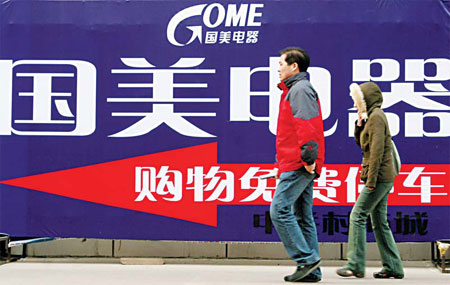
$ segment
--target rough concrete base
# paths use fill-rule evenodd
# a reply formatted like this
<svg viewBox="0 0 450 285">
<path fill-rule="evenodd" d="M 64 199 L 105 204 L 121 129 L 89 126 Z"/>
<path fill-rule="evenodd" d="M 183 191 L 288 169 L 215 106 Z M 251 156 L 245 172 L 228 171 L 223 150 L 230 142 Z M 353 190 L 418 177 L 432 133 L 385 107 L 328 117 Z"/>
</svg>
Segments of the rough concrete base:
<svg viewBox="0 0 450 285">
<path fill-rule="evenodd" d="M 239 242 L 198 242 L 164 241 L 118 240 L 90 239 L 63 239 L 27 245 L 25 252 L 27 257 L 76 257 L 135 258 L 180 258 L 203 259 L 250 259 L 255 260 L 259 259 L 272 260 L 290 260 L 281 242 L 251 242 L 247 243 Z M 431 261 L 431 243 L 425 242 L 423 243 L 398 243 L 398 247 L 404 261 Z M 346 260 L 347 243 L 319 243 L 320 254 L 323 260 Z M 368 243 L 366 260 L 381 260 L 376 243 Z M 23 253 L 24 247 L 17 247 L 12 249 L 12 254 L 19 255 Z M 450 250 L 446 255 L 446 259 L 450 259 Z"/>
<path fill-rule="evenodd" d="M 161 265 L 165 264 L 165 260 L 162 258 L 120 258 L 120 263 L 124 265 Z"/>
<path fill-rule="evenodd" d="M 397 246 L 399 250 L 401 256 L 403 260 L 431 260 L 431 243 L 414 243 L 398 243 Z M 366 250 L 366 260 L 380 260 L 380 254 L 376 243 L 367 243 Z M 344 254 L 343 259 L 346 259 L 345 254 L 347 251 L 347 245 L 346 242 L 343 246 L 343 250 Z"/>
<path fill-rule="evenodd" d="M 199 258 L 92 258 L 88 257 L 74 258 L 54 258 L 29 257 L 18 260 L 19 263 L 55 263 L 62 264 L 66 263 L 109 264 L 138 265 L 169 265 L 180 264 L 203 265 L 227 265 L 234 266 L 238 265 L 247 266 L 251 265 L 258 266 L 295 266 L 295 262 L 291 260 L 265 259 L 221 259 Z M 410 268 L 435 268 L 434 264 L 429 261 L 403 261 L 403 266 Z M 342 267 L 346 264 L 346 260 L 323 260 L 322 266 Z M 366 262 L 366 267 L 381 267 L 381 262 L 372 260 Z"/>
<path fill-rule="evenodd" d="M 206 258 L 226 258 L 226 250 L 227 244 L 218 242 L 186 242 L 164 241 L 151 241 L 129 240 L 114 240 L 114 257 L 178 257 L 197 258 L 201 257 Z"/>
<path fill-rule="evenodd" d="M 113 257 L 113 241 L 104 239 L 63 239 L 61 240 L 56 240 L 38 243 L 27 245 L 26 250 L 26 255 L 39 257 L 40 256 L 74 256 L 83 257 L 81 256 L 90 257 Z"/>
</svg>

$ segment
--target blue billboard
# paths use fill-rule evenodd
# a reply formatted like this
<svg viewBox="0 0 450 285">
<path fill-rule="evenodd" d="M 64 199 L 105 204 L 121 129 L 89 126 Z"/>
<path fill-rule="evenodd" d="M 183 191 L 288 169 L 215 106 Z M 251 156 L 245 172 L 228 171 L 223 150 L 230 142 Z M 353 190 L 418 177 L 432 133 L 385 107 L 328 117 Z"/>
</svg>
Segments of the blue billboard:
<svg viewBox="0 0 450 285">
<path fill-rule="evenodd" d="M 375 81 L 384 94 L 383 107 L 403 163 L 389 199 L 389 221 L 397 241 L 429 241 L 450 237 L 450 3 L 441 0 L 397 1 L 177 1 L 126 0 L 104 1 L 29 1 L 11 0 L 0 3 L 0 231 L 15 236 L 77 237 L 127 239 L 227 241 L 278 241 L 267 213 L 277 181 L 257 179 L 272 169 L 275 156 L 275 138 L 280 91 L 277 87 L 279 50 L 289 46 L 299 46 L 307 50 L 312 60 L 308 77 L 320 96 L 326 143 L 325 167 L 314 185 L 314 210 L 320 241 L 347 241 L 348 215 L 363 185 L 359 178 L 361 153 L 353 138 L 354 122 L 357 116 L 349 91 L 350 84 Z"/>
</svg>

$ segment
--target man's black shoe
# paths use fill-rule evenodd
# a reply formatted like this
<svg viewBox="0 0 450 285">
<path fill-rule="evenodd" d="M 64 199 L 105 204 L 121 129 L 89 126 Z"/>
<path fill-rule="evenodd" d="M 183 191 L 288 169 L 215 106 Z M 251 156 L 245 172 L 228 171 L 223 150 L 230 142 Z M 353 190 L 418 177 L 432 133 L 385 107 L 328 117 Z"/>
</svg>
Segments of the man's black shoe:
<svg viewBox="0 0 450 285">
<path fill-rule="evenodd" d="M 308 275 L 307 276 L 303 278 L 296 282 L 311 282 L 309 283 L 320 282 L 321 280 L 321 278 L 316 276 L 317 275 L 310 274 Z"/>
<path fill-rule="evenodd" d="M 317 268 L 321 264 L 321 260 L 319 258 L 319 260 L 311 264 L 302 265 L 298 266 L 296 271 L 291 275 L 285 276 L 284 279 L 285 281 L 290 282 L 298 282 L 302 279 L 308 275 Z"/>
</svg>

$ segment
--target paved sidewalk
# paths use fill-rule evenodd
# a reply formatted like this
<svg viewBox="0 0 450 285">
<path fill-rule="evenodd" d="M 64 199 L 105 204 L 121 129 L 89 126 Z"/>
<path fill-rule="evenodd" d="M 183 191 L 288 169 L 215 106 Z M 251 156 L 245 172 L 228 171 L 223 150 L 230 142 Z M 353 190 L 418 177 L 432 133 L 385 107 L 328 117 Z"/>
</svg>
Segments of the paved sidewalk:
<svg viewBox="0 0 450 285">
<path fill-rule="evenodd" d="M 23 284 L 38 284 L 53 285 L 60 284 L 71 285 L 106 284 L 110 285 L 139 284 L 288 284 L 282 280 L 284 275 L 294 272 L 294 266 L 276 265 L 210 265 L 188 264 L 142 265 L 125 265 L 117 263 L 73 263 L 25 262 L 20 261 L 0 265 L 0 284 L 10 285 Z M 341 278 L 334 273 L 339 266 L 322 266 L 323 278 L 319 284 L 427 284 L 450 284 L 450 274 L 443 274 L 435 268 L 428 266 L 419 268 L 415 267 L 405 267 L 405 278 L 401 280 L 382 280 L 372 278 L 372 272 L 379 270 L 379 267 L 367 267 L 366 272 L 366 278 L 361 279 L 351 278 Z"/>
</svg>

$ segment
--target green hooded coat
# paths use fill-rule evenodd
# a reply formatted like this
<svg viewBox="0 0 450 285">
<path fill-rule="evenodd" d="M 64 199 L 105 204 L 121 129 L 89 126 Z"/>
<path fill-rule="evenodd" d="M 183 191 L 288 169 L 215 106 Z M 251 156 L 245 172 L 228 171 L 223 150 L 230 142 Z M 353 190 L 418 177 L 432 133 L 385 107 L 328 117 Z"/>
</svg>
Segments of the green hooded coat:
<svg viewBox="0 0 450 285">
<path fill-rule="evenodd" d="M 360 127 L 356 125 L 355 130 L 355 141 L 362 148 L 363 157 L 361 175 L 361 179 L 365 182 L 367 187 L 375 188 L 378 182 L 393 182 L 395 177 L 394 170 L 392 152 L 392 140 L 387 119 L 381 108 L 383 100 L 382 94 L 380 89 L 374 82 L 368 82 L 360 85 L 367 108 L 368 118 L 366 122 Z"/>
</svg>

